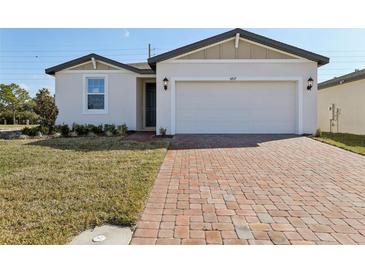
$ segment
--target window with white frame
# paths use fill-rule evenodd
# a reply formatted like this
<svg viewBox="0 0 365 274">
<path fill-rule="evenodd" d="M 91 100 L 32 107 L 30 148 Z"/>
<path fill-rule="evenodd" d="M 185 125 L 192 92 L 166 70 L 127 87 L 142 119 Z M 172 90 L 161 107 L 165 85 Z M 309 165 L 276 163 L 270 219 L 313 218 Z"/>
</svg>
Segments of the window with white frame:
<svg viewBox="0 0 365 274">
<path fill-rule="evenodd" d="M 105 110 L 105 78 L 103 77 L 87 77 L 86 79 L 87 91 L 87 110 Z"/>
</svg>

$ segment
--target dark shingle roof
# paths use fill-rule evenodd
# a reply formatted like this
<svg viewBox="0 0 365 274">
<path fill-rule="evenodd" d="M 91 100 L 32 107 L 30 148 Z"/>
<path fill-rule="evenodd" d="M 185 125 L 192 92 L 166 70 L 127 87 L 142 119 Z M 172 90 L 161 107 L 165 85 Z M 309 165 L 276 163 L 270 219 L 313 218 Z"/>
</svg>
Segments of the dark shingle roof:
<svg viewBox="0 0 365 274">
<path fill-rule="evenodd" d="M 338 77 L 328 80 L 318 84 L 318 90 L 323 89 L 351 82 L 360 80 L 365 79 L 365 69 L 361 70 L 357 70 L 354 72 Z"/>
<path fill-rule="evenodd" d="M 193 51 L 230 38 L 239 33 L 240 37 L 260 44 L 295 55 L 317 62 L 319 66 L 329 63 L 329 58 L 324 56 L 295 47 L 266 37 L 249 32 L 239 28 L 237 28 L 230 31 L 208 38 L 179 48 L 156 56 L 149 58 L 148 62 L 153 69 L 155 68 L 157 62 L 159 62 Z"/>
<path fill-rule="evenodd" d="M 135 66 L 132 64 L 125 64 L 93 53 L 67 62 L 48 68 L 45 70 L 46 74 L 53 75 L 57 72 L 86 62 L 91 60 L 91 58 L 95 58 L 95 60 L 103 61 L 104 62 L 133 72 L 141 74 L 154 74 L 155 72 L 150 69 L 146 68 L 139 68 Z"/>
</svg>

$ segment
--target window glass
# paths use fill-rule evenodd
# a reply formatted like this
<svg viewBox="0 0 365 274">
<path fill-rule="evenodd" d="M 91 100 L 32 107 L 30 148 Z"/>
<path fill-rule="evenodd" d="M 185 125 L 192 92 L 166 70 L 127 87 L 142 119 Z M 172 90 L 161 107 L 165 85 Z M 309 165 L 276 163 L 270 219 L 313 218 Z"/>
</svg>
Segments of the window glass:
<svg viewBox="0 0 365 274">
<path fill-rule="evenodd" d="M 105 99 L 104 95 L 105 87 L 105 82 L 103 78 L 88 78 L 87 81 L 87 106 L 89 110 L 103 110 L 105 105 Z"/>
<path fill-rule="evenodd" d="M 88 92 L 89 94 L 98 93 L 104 93 L 104 79 L 100 79 L 93 78 L 89 79 L 88 80 Z"/>
<path fill-rule="evenodd" d="M 97 95 L 93 94 L 95 95 L 88 95 L 88 109 L 104 109 L 104 95 Z"/>
</svg>

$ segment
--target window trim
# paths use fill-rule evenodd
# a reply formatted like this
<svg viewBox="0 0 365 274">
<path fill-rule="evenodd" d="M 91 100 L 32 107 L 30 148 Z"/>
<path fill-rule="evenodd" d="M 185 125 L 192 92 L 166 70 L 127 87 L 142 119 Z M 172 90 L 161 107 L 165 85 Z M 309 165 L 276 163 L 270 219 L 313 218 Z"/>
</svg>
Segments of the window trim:
<svg viewBox="0 0 365 274">
<path fill-rule="evenodd" d="M 107 114 L 108 112 L 108 75 L 104 74 L 84 74 L 83 77 L 83 114 Z M 89 78 L 100 78 L 104 79 L 104 109 L 88 109 L 88 82 L 87 82 Z"/>
</svg>

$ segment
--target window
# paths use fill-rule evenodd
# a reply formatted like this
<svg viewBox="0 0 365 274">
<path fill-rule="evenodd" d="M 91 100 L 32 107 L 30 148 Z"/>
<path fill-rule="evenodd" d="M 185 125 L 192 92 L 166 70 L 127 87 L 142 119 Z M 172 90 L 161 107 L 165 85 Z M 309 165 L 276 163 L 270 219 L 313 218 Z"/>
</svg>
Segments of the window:
<svg viewBox="0 0 365 274">
<path fill-rule="evenodd" d="M 105 78 L 97 77 L 88 77 L 87 79 L 86 77 L 87 89 L 87 110 L 105 110 Z"/>
</svg>

